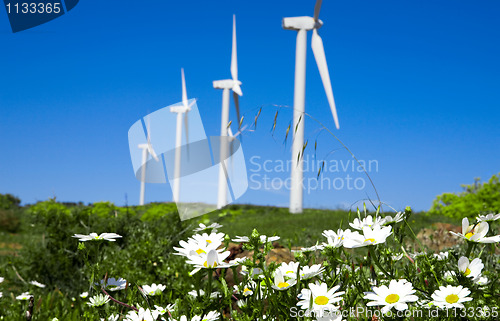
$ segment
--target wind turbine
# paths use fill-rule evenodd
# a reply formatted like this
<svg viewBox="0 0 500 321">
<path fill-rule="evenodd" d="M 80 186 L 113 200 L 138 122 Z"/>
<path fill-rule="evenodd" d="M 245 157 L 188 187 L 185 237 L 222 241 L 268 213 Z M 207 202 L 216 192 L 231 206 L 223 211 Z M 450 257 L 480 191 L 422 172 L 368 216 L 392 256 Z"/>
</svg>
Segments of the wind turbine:
<svg viewBox="0 0 500 321">
<path fill-rule="evenodd" d="M 137 148 L 142 149 L 142 162 L 141 177 L 140 198 L 139 205 L 144 205 L 145 191 L 145 179 L 147 163 L 148 155 L 150 154 L 156 161 L 160 161 L 156 154 L 151 144 L 150 138 L 150 134 L 149 121 L 148 119 L 147 134 L 147 143 L 141 144 L 139 144 Z"/>
<path fill-rule="evenodd" d="M 323 24 L 319 17 L 319 13 L 321 8 L 322 0 L 317 0 L 314 11 L 314 17 L 306 17 L 308 16 L 285 18 L 281 21 L 284 29 L 297 31 L 295 71 L 293 128 L 292 161 L 291 181 L 290 202 L 289 209 L 291 213 L 301 213 L 303 208 L 303 189 L 302 185 L 303 177 L 303 157 L 298 155 L 303 151 L 304 136 L 305 89 L 306 63 L 307 31 L 313 30 L 311 45 L 334 120 L 337 129 L 339 129 L 339 124 L 326 59 L 324 49 L 323 42 L 317 31 Z"/>
<path fill-rule="evenodd" d="M 170 107 L 170 111 L 173 113 L 177 113 L 176 126 L 176 145 L 175 156 L 174 173 L 173 196 L 173 201 L 177 203 L 180 199 L 180 187 L 181 165 L 181 156 L 182 134 L 182 122 L 184 118 L 185 131 L 186 137 L 186 147 L 189 143 L 188 136 L 188 117 L 187 113 L 191 110 L 191 105 L 188 103 L 186 87 L 184 71 L 182 67 L 181 71 L 182 85 L 182 105 L 178 106 Z"/>
<path fill-rule="evenodd" d="M 232 53 L 231 60 L 231 73 L 232 79 L 214 81 L 213 84 L 214 88 L 223 90 L 221 126 L 220 162 L 219 173 L 218 196 L 217 208 L 221 208 L 227 204 L 227 170 L 224 164 L 227 157 L 227 145 L 228 143 L 224 137 L 228 136 L 229 105 L 230 99 L 229 93 L 232 91 L 239 126 L 240 125 L 239 96 L 242 96 L 242 92 L 240 87 L 242 83 L 238 79 L 237 53 L 236 38 L 236 24 L 235 15 L 233 15 Z"/>
</svg>

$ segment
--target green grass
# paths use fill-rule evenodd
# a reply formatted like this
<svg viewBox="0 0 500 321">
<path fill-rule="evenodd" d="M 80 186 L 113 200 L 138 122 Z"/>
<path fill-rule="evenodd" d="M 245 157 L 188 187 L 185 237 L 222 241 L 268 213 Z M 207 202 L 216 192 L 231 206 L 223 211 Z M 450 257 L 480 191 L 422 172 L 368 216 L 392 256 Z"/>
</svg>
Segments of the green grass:
<svg viewBox="0 0 500 321">
<path fill-rule="evenodd" d="M 241 235 L 249 235 L 255 227 L 261 233 L 269 236 L 276 235 L 280 236 L 282 245 L 301 246 L 311 246 L 315 244 L 317 240 L 323 240 L 322 232 L 327 229 L 349 228 L 348 222 L 353 220 L 357 215 L 354 211 L 349 219 L 349 212 L 342 210 L 333 210 L 305 209 L 302 214 L 290 214 L 287 208 L 257 206 L 247 205 L 232 205 L 225 210 L 217 211 L 201 217 L 200 221 L 206 223 L 213 222 L 217 222 L 223 225 L 221 231 L 232 236 Z M 454 220 L 444 216 L 436 215 L 431 216 L 423 212 L 413 214 L 408 222 L 416 235 L 423 228 L 430 227 L 434 223 L 449 223 L 460 226 L 460 222 Z M 199 221 L 196 218 L 191 221 Z"/>
</svg>

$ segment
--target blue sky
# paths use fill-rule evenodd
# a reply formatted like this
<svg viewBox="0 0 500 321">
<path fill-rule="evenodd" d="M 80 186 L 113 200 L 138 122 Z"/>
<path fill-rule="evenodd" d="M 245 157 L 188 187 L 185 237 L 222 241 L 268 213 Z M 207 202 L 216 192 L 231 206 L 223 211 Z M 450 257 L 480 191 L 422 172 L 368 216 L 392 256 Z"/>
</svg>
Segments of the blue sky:
<svg viewBox="0 0 500 321">
<path fill-rule="evenodd" d="M 281 29 L 281 18 L 291 16 L 312 15 L 315 1 L 201 1 L 179 2 L 157 0 L 119 5 L 115 2 L 82 1 L 69 13 L 53 21 L 29 30 L 12 34 L 5 11 L 0 14 L 0 37 L 2 44 L 0 74 L 0 193 L 13 193 L 29 204 L 55 196 L 58 200 L 92 202 L 108 200 L 120 205 L 138 203 L 139 183 L 135 178 L 130 159 L 127 137 L 129 126 L 147 114 L 181 100 L 180 68 L 185 68 L 189 98 L 198 98 L 198 106 L 208 135 L 217 135 L 220 128 L 221 92 L 212 88 L 212 80 L 230 78 L 232 13 L 237 17 L 239 73 L 244 95 L 239 102 L 249 125 L 259 108 L 264 107 L 256 131 L 243 134 L 243 147 L 249 171 L 256 170 L 256 163 L 271 160 L 275 165 L 290 158 L 290 142 L 283 144 L 284 131 L 291 119 L 291 109 L 283 108 L 279 114 L 279 125 L 273 137 L 270 131 L 277 105 L 292 106 L 296 32 Z M 409 205 L 418 210 L 427 210 L 437 194 L 460 191 L 460 184 L 472 183 L 475 176 L 486 179 L 499 172 L 500 57 L 500 4 L 496 1 L 333 1 L 325 0 L 320 16 L 325 25 L 319 30 L 324 42 L 341 128 L 334 132 L 360 160 L 376 161 L 378 167 L 370 172 L 381 199 L 397 209 Z M 307 50 L 306 111 L 330 128 L 334 126 L 312 51 Z M 365 178 L 363 189 L 319 189 L 305 195 L 304 206 L 324 208 L 345 207 L 360 199 L 377 197 Z M 307 155 L 314 158 L 313 141 L 318 138 L 317 158 L 328 156 L 327 160 L 346 163 L 351 159 L 335 140 L 319 130 L 314 120 L 306 119 L 306 138 L 310 141 Z M 238 202 L 284 206 L 288 204 L 288 191 L 250 188 Z M 149 184 L 146 188 L 146 201 L 171 201 L 170 186 Z M 327 174 L 346 183 L 346 175 L 365 177 L 350 170 Z M 289 173 L 274 170 L 270 175 L 285 180 Z M 305 177 L 317 177 L 312 170 Z"/>
</svg>

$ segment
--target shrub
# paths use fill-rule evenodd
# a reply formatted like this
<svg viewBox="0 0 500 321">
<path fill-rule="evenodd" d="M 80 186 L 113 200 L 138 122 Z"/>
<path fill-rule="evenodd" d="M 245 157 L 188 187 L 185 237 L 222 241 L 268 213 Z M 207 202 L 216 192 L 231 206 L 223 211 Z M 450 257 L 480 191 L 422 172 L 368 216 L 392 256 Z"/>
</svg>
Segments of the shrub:
<svg viewBox="0 0 500 321">
<path fill-rule="evenodd" d="M 21 211 L 19 207 L 20 199 L 10 194 L 0 194 L 0 231 L 5 231 L 11 233 L 15 233 L 19 231 L 20 225 L 20 220 L 19 216 Z"/>
<path fill-rule="evenodd" d="M 18 208 L 20 204 L 20 199 L 10 194 L 0 194 L 0 209 L 7 209 Z"/>
<path fill-rule="evenodd" d="M 464 191 L 458 194 L 452 193 L 445 193 L 438 196 L 434 201 L 429 214 L 439 214 L 454 218 L 462 218 L 464 217 L 473 218 L 479 214 L 496 213 L 500 212 L 500 174 L 496 175 L 493 175 L 488 182 L 480 182 L 480 178 L 476 178 L 474 184 L 468 185 L 462 185 Z"/>
</svg>

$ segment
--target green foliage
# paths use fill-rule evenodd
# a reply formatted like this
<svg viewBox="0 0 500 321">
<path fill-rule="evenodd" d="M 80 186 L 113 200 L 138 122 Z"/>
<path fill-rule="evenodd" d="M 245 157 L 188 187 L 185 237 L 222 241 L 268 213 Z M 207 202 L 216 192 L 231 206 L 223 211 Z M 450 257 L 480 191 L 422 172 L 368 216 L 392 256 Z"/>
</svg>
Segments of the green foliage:
<svg viewBox="0 0 500 321">
<path fill-rule="evenodd" d="M 500 174 L 491 176 L 488 182 L 480 182 L 480 178 L 476 178 L 474 184 L 468 185 L 462 185 L 464 191 L 458 194 L 450 193 L 445 193 L 438 196 L 434 201 L 431 209 L 428 213 L 432 215 L 437 214 L 448 216 L 455 219 L 459 219 L 464 217 L 473 218 L 479 214 L 496 213 L 500 212 Z"/>
<path fill-rule="evenodd" d="M 20 220 L 20 216 L 21 210 L 19 206 L 20 202 L 20 199 L 10 194 L 0 194 L 0 231 L 5 231 L 11 233 L 18 232 L 21 224 Z"/>
<path fill-rule="evenodd" d="M 20 200 L 20 199 L 10 194 L 0 194 L 0 209 L 7 209 L 18 208 L 21 201 Z"/>
<path fill-rule="evenodd" d="M 152 204 L 146 205 L 146 210 L 142 215 L 141 219 L 144 221 L 153 221 L 157 219 L 159 219 L 166 215 L 174 213 L 176 214 L 177 212 L 176 205 L 172 203 L 154 203 Z"/>
<path fill-rule="evenodd" d="M 106 275 L 117 278 L 121 277 L 137 280 L 145 283 L 162 281 L 175 284 L 176 271 L 184 269 L 184 263 L 176 256 L 171 255 L 174 245 L 179 243 L 180 237 L 184 238 L 185 224 L 180 221 L 176 211 L 172 211 L 172 207 L 160 204 L 148 209 L 141 217 L 142 208 L 120 208 L 111 203 L 97 203 L 92 206 L 74 206 L 69 208 L 52 200 L 34 204 L 28 211 L 30 215 L 26 225 L 27 232 L 36 235 L 35 240 L 23 246 L 18 257 L 12 258 L 12 263 L 23 277 L 46 284 L 50 289 L 59 289 L 68 295 L 75 296 L 89 288 L 90 270 L 83 260 L 83 251 L 78 249 L 79 241 L 72 235 L 110 232 L 117 233 L 124 237 L 99 249 L 99 252 L 93 251 L 84 253 L 90 261 L 100 259 L 103 263 L 94 278 L 101 279 Z M 20 289 L 24 286 L 21 281 L 14 285 Z M 146 220 L 142 218 L 149 212 Z"/>
</svg>

